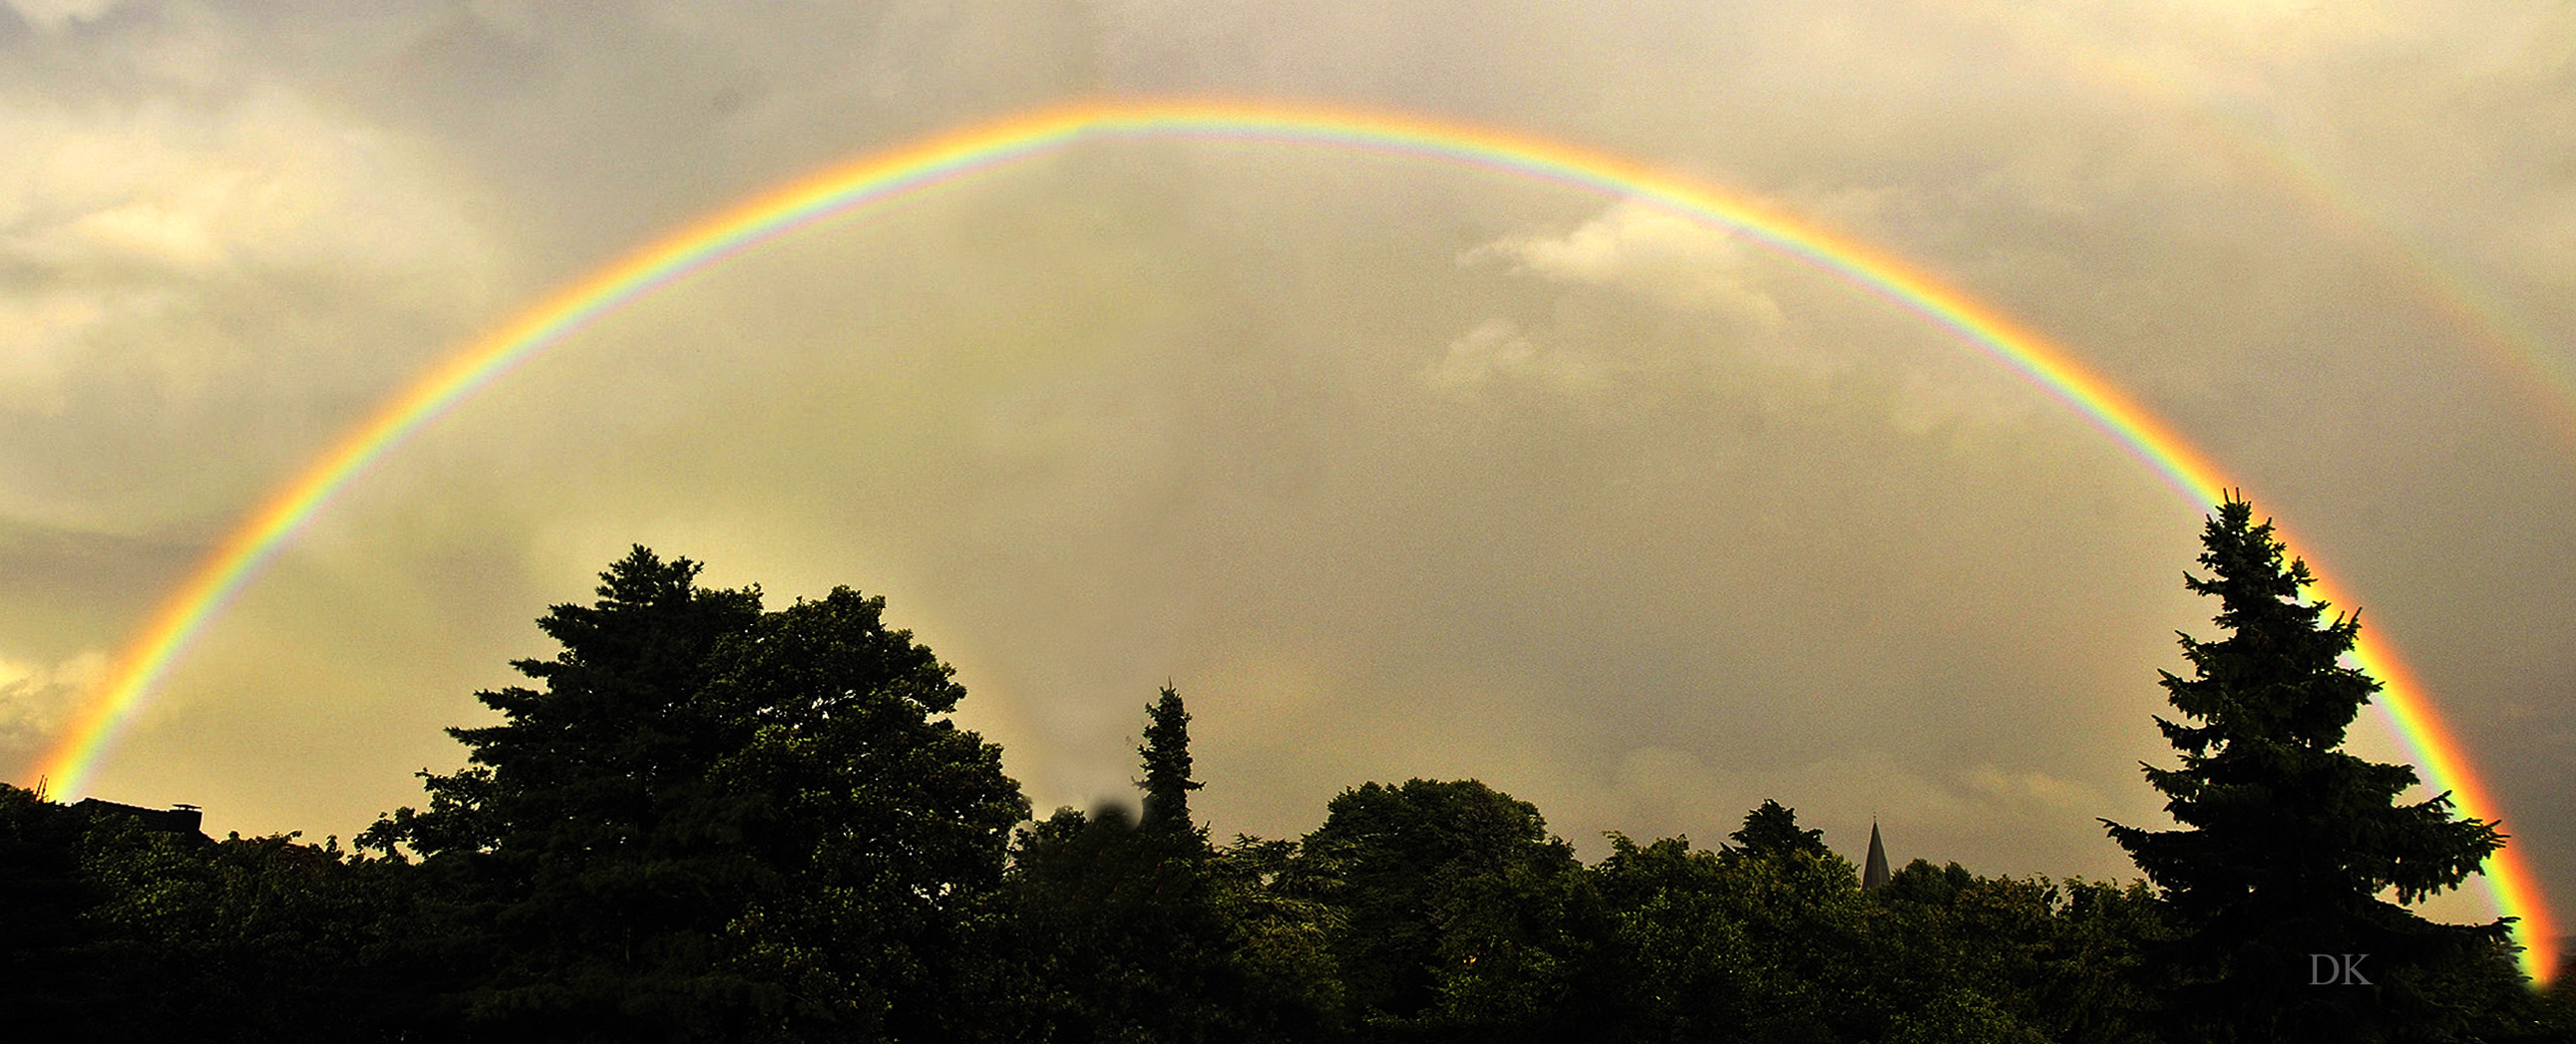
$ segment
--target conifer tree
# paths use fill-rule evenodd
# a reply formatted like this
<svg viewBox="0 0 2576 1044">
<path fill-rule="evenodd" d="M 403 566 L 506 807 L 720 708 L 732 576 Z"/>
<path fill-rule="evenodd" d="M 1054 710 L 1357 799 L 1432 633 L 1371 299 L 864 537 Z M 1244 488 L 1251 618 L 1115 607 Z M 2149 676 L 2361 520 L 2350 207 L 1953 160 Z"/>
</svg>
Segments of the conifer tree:
<svg viewBox="0 0 2576 1044">
<path fill-rule="evenodd" d="M 1148 723 L 1138 750 L 1144 772 L 1142 816 L 1133 820 L 1122 806 L 1108 803 L 1088 815 L 1069 807 L 1019 833 L 1009 874 L 1010 934 L 1021 967 L 1014 974 L 1027 983 L 1006 1039 L 1082 1044 L 1141 1041 L 1256 1042 L 1278 1039 L 1281 1004 L 1242 965 L 1242 932 L 1229 920 L 1226 872 L 1187 808 L 1187 794 L 1203 785 L 1192 778 L 1187 712 L 1178 691 L 1167 685 L 1146 709 Z"/>
<path fill-rule="evenodd" d="M 2326 618 L 2328 603 L 2300 599 L 2314 579 L 2302 560 L 2288 563 L 2270 523 L 2254 524 L 2250 504 L 2230 497 L 2206 523 L 2200 562 L 2212 575 L 2184 578 L 2189 591 L 2220 598 L 2221 641 L 2180 640 L 2193 677 L 2162 673 L 2162 684 L 2184 721 L 2155 720 L 2180 755 L 2179 768 L 2143 767 L 2182 829 L 2154 831 L 2101 821 L 2157 887 L 2184 935 L 2161 955 L 2181 1038 L 2218 1041 L 2451 1039 L 2469 1016 L 2437 984 L 2490 973 L 2501 961 L 2508 920 L 2475 927 L 2429 923 L 2403 906 L 2458 885 L 2505 839 L 2492 822 L 2454 817 L 2448 792 L 2408 804 L 2396 799 L 2419 779 L 2408 765 L 2373 763 L 2341 750 L 2348 727 L 2380 683 L 2340 659 L 2355 647 L 2358 612 Z"/>
<path fill-rule="evenodd" d="M 1200 789 L 1204 784 L 1193 779 L 1187 727 L 1190 717 L 1178 692 L 1168 684 L 1160 690 L 1158 701 L 1147 708 L 1149 722 L 1138 750 L 1145 770 L 1140 827 L 1150 831 L 1189 832 L 1195 829 L 1188 805 L 1188 792 Z"/>
</svg>

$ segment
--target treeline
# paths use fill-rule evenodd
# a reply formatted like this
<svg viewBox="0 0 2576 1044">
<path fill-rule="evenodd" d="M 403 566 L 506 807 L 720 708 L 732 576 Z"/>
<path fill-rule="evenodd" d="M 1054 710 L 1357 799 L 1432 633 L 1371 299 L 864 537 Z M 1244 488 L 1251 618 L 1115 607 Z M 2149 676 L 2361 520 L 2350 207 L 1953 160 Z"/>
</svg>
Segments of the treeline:
<svg viewBox="0 0 2576 1044">
<path fill-rule="evenodd" d="M 502 723 L 449 731 L 471 751 L 465 770 L 424 776 L 427 807 L 394 809 L 344 847 L 281 837 L 211 841 L 0 785 L 0 1024 L 29 1040 L 1264 1042 L 2064 1042 L 2570 1039 L 2570 997 L 2527 989 L 2497 926 L 2421 926 L 2362 905 L 2358 931 L 2398 932 L 2416 948 L 2365 965 L 2370 982 L 2297 986 L 2239 934 L 2260 917 L 2207 901 L 2213 886 L 2141 857 L 2156 884 L 1988 877 L 1916 860 L 1873 891 L 1788 808 L 1766 801 L 1718 848 L 1613 836 L 1610 856 L 1586 866 L 1532 806 L 1473 780 L 1367 783 L 1339 794 L 1304 838 L 1215 842 L 1189 810 L 1196 779 L 1182 697 L 1168 688 L 1145 711 L 1140 812 L 1060 810 L 1036 822 L 994 746 L 946 719 L 965 694 L 931 652 L 882 621 L 883 601 L 846 590 L 771 612 L 755 589 L 700 588 L 695 564 L 638 549 L 606 571 L 594 605 L 558 605 L 538 623 L 563 651 L 514 665 L 541 686 L 479 693 Z M 2491 824 L 2409 814 L 2457 859 L 2399 882 L 2418 893 L 2457 882 L 2498 837 Z M 2121 837 L 2133 850 L 2197 836 L 2201 868 L 2250 865 L 2218 826 Z M 2310 904 L 2260 946 L 2342 944 L 2339 906 Z M 2205 742 L 2159 784 L 2244 803 L 2243 770 L 2207 789 L 2176 782 L 2231 746 Z M 2385 883 L 2364 868 L 2305 890 L 2373 902 Z"/>
<path fill-rule="evenodd" d="M 1622 837 L 1599 865 L 1582 865 L 1531 806 L 1474 781 L 1413 781 L 1348 790 L 1307 838 L 1211 845 L 1199 828 L 1066 810 L 1021 832 L 990 882 L 908 904 L 850 889 L 801 910 L 713 886 L 733 876 L 672 860 L 605 860 L 513 898 L 425 865 L 274 838 L 194 843 L 111 813 L 85 815 L 3 791 L 12 902 L 8 1020 L 98 1040 L 233 1040 L 1678 1041 L 2143 1041 L 2149 1000 L 2127 981 L 2161 927 L 2145 887 L 1981 877 L 1917 860 L 1873 893 L 1808 831 L 1785 843 L 1762 833 L 1762 813 L 1714 852 L 1673 837 L 1642 846 Z"/>
</svg>

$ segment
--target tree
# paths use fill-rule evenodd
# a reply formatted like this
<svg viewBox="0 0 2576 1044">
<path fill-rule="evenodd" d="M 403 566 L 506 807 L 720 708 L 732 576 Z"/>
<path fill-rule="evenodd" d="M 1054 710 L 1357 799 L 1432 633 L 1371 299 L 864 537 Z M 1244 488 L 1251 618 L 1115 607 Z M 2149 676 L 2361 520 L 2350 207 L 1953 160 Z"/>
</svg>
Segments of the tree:
<svg viewBox="0 0 2576 1044">
<path fill-rule="evenodd" d="M 883 600 L 838 587 L 823 599 L 764 613 L 758 591 L 698 588 L 694 561 L 663 561 L 641 546 L 603 572 L 595 606 L 557 605 L 538 625 L 564 647 L 556 657 L 513 664 L 547 686 L 478 693 L 503 723 L 448 731 L 471 749 L 469 769 L 426 777 L 430 810 L 399 809 L 360 836 L 363 848 L 417 854 L 446 897 L 445 920 L 430 931 L 484 962 L 466 991 L 476 1017 L 502 1033 L 568 1040 L 723 1040 L 932 1038 L 943 1035 L 941 998 L 958 973 L 960 925 L 975 896 L 998 886 L 1008 830 L 1027 810 L 995 747 L 943 718 L 965 695 L 945 663 L 882 620 Z"/>
<path fill-rule="evenodd" d="M 2127 888 L 2075 879 L 1980 877 L 1953 861 L 1942 868 L 1917 858 L 1866 897 L 1873 910 L 1871 933 L 1860 963 L 1870 966 L 1868 999 L 1895 1011 L 1885 1040 L 2046 1040 L 2077 1044 L 2141 1044 L 2152 1039 L 2136 1023 L 2141 1000 L 2131 975 L 2137 951 L 2158 937 L 2157 905 L 2143 881 Z"/>
<path fill-rule="evenodd" d="M 42 792 L 0 784 L 0 1010 L 9 1011 L 12 1025 L 44 1039 L 80 1039 L 72 1031 L 86 1029 L 94 1040 L 118 1032 L 141 1035 L 162 1029 L 165 1023 L 147 983 L 159 954 L 121 938 L 116 926 L 98 913 L 117 896 L 87 872 L 89 859 L 105 839 L 125 848 L 147 847 L 147 835 L 120 817 L 89 817 L 46 799 Z"/>
<path fill-rule="evenodd" d="M 2220 599 L 2218 642 L 2180 637 L 2192 678 L 2160 671 L 2169 701 L 2187 721 L 2154 720 L 2180 754 L 2179 768 L 2142 767 L 2182 830 L 2153 831 L 2101 821 L 2158 888 L 2182 935 L 2157 961 L 2171 978 L 2176 1029 L 2201 1040 L 2329 1040 L 2436 1039 L 2461 1030 L 2469 1018 L 2433 984 L 2446 976 L 2501 965 L 2509 918 L 2476 927 L 2428 923 L 2403 906 L 2459 884 L 2505 840 L 2492 822 L 2453 816 L 2448 792 L 2408 804 L 2396 798 L 2419 780 L 2409 765 L 2371 763 L 2340 749 L 2348 726 L 2380 684 L 2340 659 L 2355 646 L 2359 613 L 2325 617 L 2329 604 L 2300 598 L 2314 579 L 2302 560 L 2288 563 L 2269 522 L 2254 524 L 2250 504 L 2230 497 L 2206 523 L 2200 561 L 2211 577 L 2185 576 L 2188 590 Z"/>
<path fill-rule="evenodd" d="M 1015 841 L 1008 879 L 1009 918 L 1003 948 L 1019 969 L 1005 1038 L 1080 1044 L 1099 1042 L 1249 1042 L 1317 1039 L 1327 1014 L 1319 932 L 1301 931 L 1304 909 L 1264 894 L 1261 871 L 1279 857 L 1256 842 L 1221 858 L 1191 818 L 1185 796 L 1203 785 L 1193 778 L 1186 710 L 1178 692 L 1167 685 L 1146 709 L 1148 724 L 1138 751 L 1144 769 L 1142 818 L 1132 821 L 1123 806 L 1107 805 L 1088 816 L 1070 807 L 1022 831 Z"/>
<path fill-rule="evenodd" d="M 1147 775 L 1141 784 L 1144 792 L 1140 826 L 1146 830 L 1167 833 L 1187 833 L 1196 831 L 1187 803 L 1188 793 L 1202 788 L 1204 784 L 1192 778 L 1193 766 L 1188 744 L 1187 724 L 1191 720 L 1177 691 L 1168 684 L 1160 690 L 1158 701 L 1147 708 L 1149 723 L 1138 751 Z"/>
<path fill-rule="evenodd" d="M 1783 807 L 1775 800 L 1767 799 L 1748 814 L 1741 829 L 1728 835 L 1749 853 L 1769 857 L 1785 856 L 1793 851 L 1822 856 L 1828 851 L 1821 839 L 1821 829 L 1800 829 L 1795 821 L 1793 809 Z"/>
<path fill-rule="evenodd" d="M 123 812 L 62 806 L 0 783 L 0 1005 L 15 1039 L 192 1042 L 416 1039 L 441 1027 L 433 1000 L 406 972 L 370 958 L 402 896 L 383 887 L 373 862 L 348 860 L 335 839 L 321 846 L 297 843 L 293 834 L 215 842 L 193 832 L 152 829 Z"/>
<path fill-rule="evenodd" d="M 1537 808 L 1477 782 L 1412 779 L 1398 787 L 1369 782 L 1330 801 L 1326 822 L 1306 837 L 1283 882 L 1287 894 L 1324 903 L 1339 914 L 1330 941 L 1355 1022 L 1380 1039 L 1560 1039 L 1598 1024 L 1581 1005 L 1599 996 L 1591 952 L 1608 923 L 1570 846 L 1549 834 Z"/>
</svg>

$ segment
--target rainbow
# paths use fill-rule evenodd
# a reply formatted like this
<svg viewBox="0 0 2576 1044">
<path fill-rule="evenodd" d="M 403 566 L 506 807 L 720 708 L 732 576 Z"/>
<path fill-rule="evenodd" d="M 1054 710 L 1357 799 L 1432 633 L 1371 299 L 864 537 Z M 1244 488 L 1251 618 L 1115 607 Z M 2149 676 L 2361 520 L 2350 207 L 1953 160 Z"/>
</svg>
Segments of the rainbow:
<svg viewBox="0 0 2576 1044">
<path fill-rule="evenodd" d="M 2520 398 L 2566 438 L 2576 438 L 2576 366 L 2457 268 L 2426 248 L 2409 244 L 2385 218 L 2375 218 L 2354 194 L 2337 186 L 2315 163 L 2279 144 L 2233 107 L 2215 104 L 2154 60 L 2125 51 L 2079 29 L 2069 13 L 2046 5 L 2000 4 L 1984 0 L 1958 0 L 1943 4 L 1959 19 L 2000 28 L 2021 44 L 2022 57 L 2051 64 L 2073 78 L 2126 96 L 2154 100 L 2186 116 L 2184 123 L 2215 154 L 2229 156 L 2272 182 L 2318 225 L 2336 234 L 2355 253 L 2375 266 L 2420 309 L 2451 324 L 2463 347 L 2487 358 Z"/>
<path fill-rule="evenodd" d="M 2172 429 L 2061 348 L 1901 257 L 1733 193 L 1697 184 L 1619 156 L 1486 128 L 1403 115 L 1322 107 L 1195 101 L 1101 101 L 1031 112 L 956 130 L 826 168 L 727 207 L 648 244 L 551 294 L 416 377 L 238 524 L 149 618 L 37 769 L 57 793 L 72 793 L 84 783 L 148 694 L 201 631 L 307 521 L 391 448 L 512 368 L 627 303 L 791 230 L 1085 143 L 1195 139 L 1318 147 L 1491 172 L 1644 202 L 1756 240 L 1836 274 L 1958 335 L 2067 403 L 2197 507 L 2215 503 L 2227 487 L 2217 467 Z M 2387 640 L 2366 631 L 2352 659 L 2384 683 L 2379 704 L 2432 786 L 2453 791 L 2462 814 L 2500 820 L 2500 806 Z M 2525 973 L 2544 983 L 2556 967 L 2555 929 L 2535 878 L 2516 846 L 2490 858 L 2484 873 L 2498 911 L 2515 917 Z M 2320 580 L 2315 594 L 2337 604 L 2356 604 L 2330 581 Z"/>
</svg>

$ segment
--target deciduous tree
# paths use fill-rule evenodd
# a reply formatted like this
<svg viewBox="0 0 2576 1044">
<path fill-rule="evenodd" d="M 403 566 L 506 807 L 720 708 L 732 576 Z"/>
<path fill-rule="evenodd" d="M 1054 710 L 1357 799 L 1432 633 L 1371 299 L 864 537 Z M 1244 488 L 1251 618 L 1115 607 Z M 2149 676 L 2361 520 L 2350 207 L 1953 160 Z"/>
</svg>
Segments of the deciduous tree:
<svg viewBox="0 0 2576 1044">
<path fill-rule="evenodd" d="M 1794 817 L 1794 809 L 1782 806 L 1775 800 L 1766 799 L 1746 816 L 1742 827 L 1728 836 L 1751 854 L 1769 857 L 1785 856 L 1793 851 L 1820 856 L 1828 851 L 1821 839 L 1821 829 L 1800 829 Z"/>
<path fill-rule="evenodd" d="M 1340 914 L 1331 942 L 1355 1021 L 1379 1039 L 1555 1039 L 1586 1024 L 1584 1005 L 1605 994 L 1594 987 L 1592 951 L 1609 926 L 1569 845 L 1549 834 L 1536 807 L 1477 782 L 1413 779 L 1397 787 L 1371 782 L 1333 799 L 1324 825 L 1306 837 L 1287 881 L 1291 892 L 1321 901 Z"/>
<path fill-rule="evenodd" d="M 449 929 L 476 935 L 489 964 L 469 995 L 476 1015 L 503 1032 L 565 1040 L 933 1039 L 940 1036 L 946 985 L 960 978 L 959 926 L 973 897 L 998 885 L 1007 833 L 1027 808 L 993 746 L 944 718 L 966 694 L 931 651 L 883 623 L 883 601 L 844 588 L 778 612 L 763 612 L 758 591 L 699 588 L 697 563 L 637 549 L 603 573 L 595 605 L 557 605 L 538 625 L 564 647 L 555 658 L 514 664 L 546 689 L 509 688 L 477 695 L 505 718 L 499 725 L 449 730 L 470 748 L 471 768 L 428 778 L 430 811 L 397 810 L 360 838 L 369 849 L 418 853 L 433 879 L 449 883 Z"/>
</svg>

